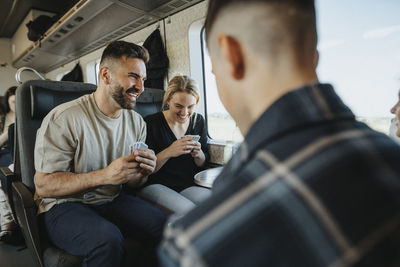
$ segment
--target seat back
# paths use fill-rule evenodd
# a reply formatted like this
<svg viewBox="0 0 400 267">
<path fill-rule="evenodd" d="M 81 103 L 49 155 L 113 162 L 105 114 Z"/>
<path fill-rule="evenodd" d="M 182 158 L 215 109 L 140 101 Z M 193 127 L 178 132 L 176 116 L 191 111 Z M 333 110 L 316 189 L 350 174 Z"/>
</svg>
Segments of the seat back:
<svg viewBox="0 0 400 267">
<path fill-rule="evenodd" d="M 15 135 L 15 124 L 13 123 L 9 125 L 8 132 L 8 142 L 7 146 L 12 156 L 13 161 L 14 163 L 14 153 Z"/>
<path fill-rule="evenodd" d="M 17 177 L 20 177 L 22 182 L 33 192 L 34 190 L 34 183 L 33 179 L 35 171 L 34 164 L 34 148 L 36 137 L 36 133 L 43 119 L 49 111 L 60 104 L 70 101 L 86 94 L 89 94 L 95 91 L 96 86 L 92 84 L 88 84 L 72 82 L 64 82 L 41 80 L 32 80 L 24 83 L 17 89 L 16 96 L 16 126 L 15 131 L 16 137 L 15 172 Z"/>
<path fill-rule="evenodd" d="M 36 211 L 37 209 L 33 201 L 34 183 L 34 176 L 35 172 L 34 163 L 34 149 L 37 131 L 48 112 L 58 105 L 75 99 L 83 95 L 92 93 L 96 90 L 96 85 L 71 82 L 62 82 L 39 80 L 32 80 L 24 83 L 16 90 L 16 110 L 15 135 L 15 156 L 14 160 L 15 180 L 13 183 L 13 190 L 12 197 L 15 208 L 15 213 L 25 239 L 27 246 L 31 252 L 34 260 L 32 264 L 36 266 L 41 266 L 45 265 L 42 259 L 43 255 L 43 250 L 41 246 L 41 240 L 38 229 Z M 63 266 L 72 262 L 76 262 L 80 263 L 81 259 L 75 258 L 66 262 Z"/>
<path fill-rule="evenodd" d="M 142 94 L 139 97 L 137 101 L 136 106 L 134 109 L 137 112 L 143 117 L 145 117 L 148 115 L 156 113 L 160 111 L 161 111 L 164 92 L 163 90 L 151 88 L 146 88 Z"/>
</svg>

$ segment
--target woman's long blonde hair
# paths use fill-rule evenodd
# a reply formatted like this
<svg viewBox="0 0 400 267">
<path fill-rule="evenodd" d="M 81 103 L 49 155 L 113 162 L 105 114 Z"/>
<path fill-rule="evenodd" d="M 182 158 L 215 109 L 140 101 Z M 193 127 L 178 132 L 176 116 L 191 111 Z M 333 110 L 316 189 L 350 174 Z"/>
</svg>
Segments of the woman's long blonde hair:
<svg viewBox="0 0 400 267">
<path fill-rule="evenodd" d="M 170 80 L 167 88 L 164 95 L 162 108 L 163 110 L 168 106 L 168 102 L 172 99 L 173 95 L 180 92 L 185 92 L 192 95 L 196 98 L 196 104 L 198 104 L 200 97 L 198 91 L 198 87 L 196 81 L 191 78 L 185 75 L 176 75 Z"/>
</svg>

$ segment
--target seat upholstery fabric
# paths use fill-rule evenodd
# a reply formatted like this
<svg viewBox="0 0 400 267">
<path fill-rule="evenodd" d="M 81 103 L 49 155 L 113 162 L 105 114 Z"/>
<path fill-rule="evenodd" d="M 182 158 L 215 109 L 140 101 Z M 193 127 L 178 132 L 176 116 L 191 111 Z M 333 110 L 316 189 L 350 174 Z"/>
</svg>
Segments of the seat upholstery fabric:
<svg viewBox="0 0 400 267">
<path fill-rule="evenodd" d="M 40 126 L 43 119 L 51 109 L 60 104 L 74 99 L 86 94 L 93 93 L 97 87 L 92 84 L 88 84 L 72 82 L 60 82 L 50 81 L 32 80 L 24 83 L 17 89 L 16 100 L 16 125 L 15 132 L 16 136 L 15 159 L 15 175 L 33 194 L 34 190 L 34 175 L 35 171 L 34 164 L 34 148 L 37 130 Z M 40 237 L 40 241 L 36 240 L 30 242 L 26 239 L 35 239 L 35 235 L 31 233 L 36 229 L 27 229 L 27 224 L 21 223 L 21 227 L 28 247 L 31 250 L 33 257 L 43 257 L 43 259 L 37 259 L 38 265 L 65 267 L 80 266 L 82 262 L 82 257 L 73 256 L 47 243 L 43 233 Z M 19 221 L 23 221 L 23 215 L 17 213 Z M 25 218 L 28 221 L 37 218 Z M 31 242 L 36 245 L 30 246 Z M 37 248 L 38 245 L 42 247 Z"/>
<path fill-rule="evenodd" d="M 146 88 L 142 94 L 140 96 L 137 101 L 136 106 L 134 109 L 137 112 L 144 118 L 148 115 L 156 113 L 160 111 L 162 107 L 162 103 L 164 94 L 164 90 L 150 88 Z"/>
</svg>

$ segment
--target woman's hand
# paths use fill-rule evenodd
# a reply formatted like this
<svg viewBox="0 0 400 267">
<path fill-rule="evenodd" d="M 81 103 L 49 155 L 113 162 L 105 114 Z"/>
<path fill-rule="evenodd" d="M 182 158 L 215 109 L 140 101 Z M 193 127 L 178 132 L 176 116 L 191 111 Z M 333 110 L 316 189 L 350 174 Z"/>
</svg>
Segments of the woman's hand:
<svg viewBox="0 0 400 267">
<path fill-rule="evenodd" d="M 194 158 L 199 158 L 204 157 L 204 154 L 202 150 L 201 149 L 201 144 L 200 142 L 196 142 L 193 147 L 193 150 L 191 152 L 191 156 Z"/>
<path fill-rule="evenodd" d="M 194 161 L 197 166 L 202 167 L 205 163 L 205 155 L 203 151 L 201 149 L 201 143 L 197 142 L 196 142 L 194 146 L 194 148 L 192 152 L 191 151 L 191 155 L 194 159 Z"/>
<path fill-rule="evenodd" d="M 194 142 L 192 137 L 184 137 L 186 138 L 182 138 L 175 141 L 167 148 L 169 156 L 172 157 L 177 157 L 184 154 L 189 154 L 193 150 L 195 146 L 195 142 Z"/>
</svg>

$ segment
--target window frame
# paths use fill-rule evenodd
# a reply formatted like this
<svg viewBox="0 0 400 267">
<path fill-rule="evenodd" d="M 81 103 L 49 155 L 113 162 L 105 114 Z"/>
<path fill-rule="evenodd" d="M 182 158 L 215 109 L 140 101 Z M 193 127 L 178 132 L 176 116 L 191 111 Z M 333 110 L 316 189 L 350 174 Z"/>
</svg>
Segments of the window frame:
<svg viewBox="0 0 400 267">
<path fill-rule="evenodd" d="M 197 108 L 197 112 L 201 114 L 206 118 L 205 95 L 205 78 L 204 69 L 203 52 L 202 47 L 203 49 L 201 34 L 204 27 L 205 18 L 195 21 L 190 25 L 188 33 L 189 47 L 190 72 L 191 76 L 198 84 L 199 89 L 201 97 Z"/>
<path fill-rule="evenodd" d="M 209 139 L 209 143 L 220 144 L 225 144 L 227 140 L 220 140 L 214 139 L 210 136 L 209 132 L 209 128 L 206 99 L 206 89 L 204 59 L 204 45 L 203 38 L 205 29 L 204 26 L 205 19 L 203 18 L 192 22 L 189 28 L 188 34 L 189 46 L 190 73 L 191 77 L 198 83 L 199 92 L 200 96 L 200 100 L 196 112 L 204 116 L 207 131 L 207 135 Z"/>
<path fill-rule="evenodd" d="M 92 83 L 93 84 L 98 85 L 98 72 L 96 68 L 96 66 L 100 64 L 100 58 L 99 58 L 89 62 L 86 66 L 86 79 L 88 83 Z"/>
<path fill-rule="evenodd" d="M 189 42 L 190 64 L 191 77 L 197 81 L 199 86 L 200 99 L 198 107 L 198 112 L 204 116 L 207 129 L 207 134 L 211 141 L 210 143 L 218 144 L 223 145 L 229 142 L 240 143 L 239 141 L 235 141 L 230 139 L 214 139 L 210 134 L 210 125 L 208 116 L 207 101 L 207 88 L 206 81 L 205 58 L 205 52 L 207 48 L 205 45 L 205 30 L 204 23 L 205 19 L 203 18 L 192 23 L 189 29 Z M 226 114 L 230 115 L 229 113 Z"/>
</svg>

